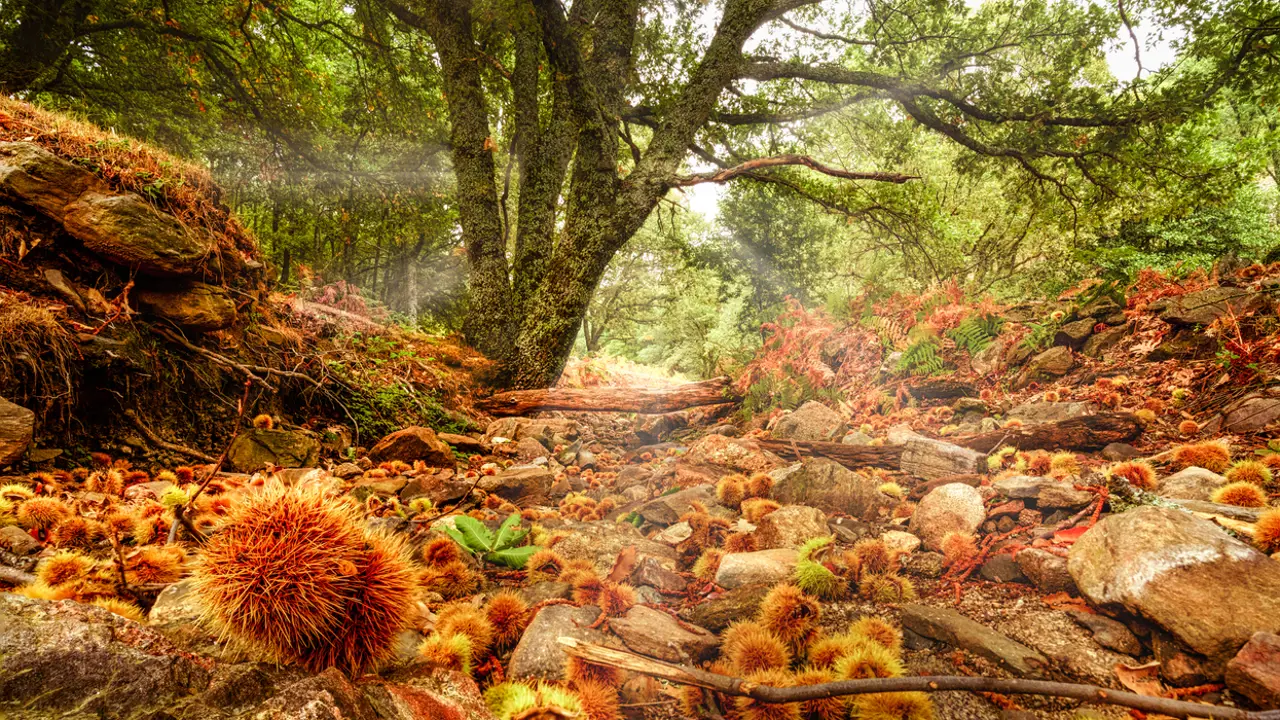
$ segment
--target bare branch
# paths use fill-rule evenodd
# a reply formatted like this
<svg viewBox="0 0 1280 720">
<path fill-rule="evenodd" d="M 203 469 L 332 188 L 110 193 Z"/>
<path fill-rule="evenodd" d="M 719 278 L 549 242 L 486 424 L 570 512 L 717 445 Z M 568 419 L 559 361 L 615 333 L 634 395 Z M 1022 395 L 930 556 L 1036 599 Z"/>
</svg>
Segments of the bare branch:
<svg viewBox="0 0 1280 720">
<path fill-rule="evenodd" d="M 888 172 L 847 171 L 825 165 L 808 156 L 791 154 L 753 159 L 735 166 L 708 173 L 677 177 L 671 184 L 675 187 L 685 187 L 705 183 L 724 183 L 736 177 L 769 167 L 801 165 L 827 175 L 843 179 L 860 180 L 868 180 L 900 184 L 919 178 L 919 176 Z"/>
</svg>

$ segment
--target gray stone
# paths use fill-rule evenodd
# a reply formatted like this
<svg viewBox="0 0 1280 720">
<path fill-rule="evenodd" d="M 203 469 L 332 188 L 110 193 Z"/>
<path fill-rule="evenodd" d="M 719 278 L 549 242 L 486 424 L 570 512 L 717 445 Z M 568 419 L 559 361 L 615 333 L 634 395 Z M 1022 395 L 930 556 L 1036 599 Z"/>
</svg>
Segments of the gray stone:
<svg viewBox="0 0 1280 720">
<path fill-rule="evenodd" d="M 237 318 L 236 304 L 224 287 L 197 282 L 178 285 L 139 289 L 135 295 L 141 310 L 154 316 L 171 322 L 184 329 L 200 332 L 214 331 L 231 326 Z"/>
<path fill-rule="evenodd" d="M 1016 562 L 1008 553 L 1000 553 L 993 556 L 983 564 L 979 571 L 983 578 L 993 582 L 1002 583 L 1009 583 L 1027 580 Z"/>
<path fill-rule="evenodd" d="M 759 472 L 769 472 L 783 465 L 782 460 L 775 455 L 760 448 L 757 442 L 749 438 L 732 438 L 721 435 L 706 435 L 691 445 L 682 458 L 685 463 L 692 465 L 709 465 L 733 472 L 748 474 Z"/>
<path fill-rule="evenodd" d="M 1082 595 L 1096 605 L 1109 610 L 1126 610 L 1156 623 L 1193 650 L 1218 662 L 1231 657 L 1258 631 L 1276 631 L 1280 622 L 1280 564 L 1222 531 L 1215 524 L 1179 510 L 1142 505 L 1122 514 L 1107 516 L 1075 542 L 1069 553 L 1068 568 Z"/>
<path fill-rule="evenodd" d="M 30 534 L 21 528 L 13 525 L 0 526 L 0 548 L 19 556 L 31 555 L 39 551 L 43 547 Z"/>
<path fill-rule="evenodd" d="M 731 624 L 747 618 L 755 617 L 764 598 L 772 588 L 772 583 L 758 583 L 733 588 L 706 599 L 680 613 L 681 618 L 696 625 L 718 633 L 724 630 Z"/>
<path fill-rule="evenodd" d="M 522 598 L 531 606 L 549 600 L 570 599 L 573 592 L 573 586 L 568 583 L 553 581 L 542 581 L 526 585 L 520 588 L 519 592 Z"/>
<path fill-rule="evenodd" d="M 33 439 L 35 415 L 32 411 L 4 399 L 0 397 L 0 468 L 12 464 L 21 458 L 30 445 Z"/>
<path fill-rule="evenodd" d="M 624 491 L 632 487 L 643 486 L 647 484 L 653 473 L 648 469 L 641 466 L 631 465 L 622 469 L 618 474 L 613 485 L 617 491 Z"/>
<path fill-rule="evenodd" d="M 1020 475 L 1000 479 L 993 482 L 992 487 L 1002 496 L 1012 499 L 1037 500 L 1044 488 L 1059 482 L 1047 477 Z"/>
<path fill-rule="evenodd" d="M 949 532 L 974 533 L 985 519 L 986 513 L 981 494 L 974 488 L 962 483 L 950 483 L 932 490 L 922 498 L 911 518 L 910 526 L 915 534 L 921 538 L 925 547 L 932 550 L 940 550 L 943 537 Z"/>
<path fill-rule="evenodd" d="M 1037 548 L 1028 548 L 1019 552 L 1016 557 L 1017 563 L 1022 572 L 1038 589 L 1047 594 L 1063 592 L 1075 594 L 1076 590 L 1074 581 L 1068 571 L 1066 559 L 1046 550 Z"/>
<path fill-rule="evenodd" d="M 606 573 L 610 571 L 619 553 L 625 548 L 635 547 L 639 561 L 646 557 L 653 557 L 664 565 L 674 566 L 676 553 L 672 547 L 646 538 L 631 524 L 608 521 L 595 521 L 567 525 L 568 535 L 555 545 L 555 550 L 566 559 L 589 559 L 598 571 Z"/>
<path fill-rule="evenodd" d="M 477 485 L 479 489 L 498 496 L 522 506 L 544 503 L 553 495 L 552 489 L 555 477 L 546 467 L 533 465 L 519 465 L 505 469 L 494 475 L 483 476 Z"/>
<path fill-rule="evenodd" d="M 543 608 L 535 615 L 513 651 L 508 666 L 509 679 L 520 680 L 530 678 L 553 680 L 564 680 L 564 666 L 567 658 L 557 640 L 560 636 L 569 636 L 584 642 L 596 643 L 622 650 L 617 639 L 601 631 L 589 628 L 601 614 L 598 606 L 588 605 L 577 608 L 565 605 L 551 605 Z"/>
<path fill-rule="evenodd" d="M 1160 480 L 1157 486 L 1157 493 L 1163 497 L 1190 500 L 1209 501 L 1213 491 L 1227 482 L 1226 478 L 1218 474 L 1203 468 L 1192 466 L 1179 471 Z"/>
<path fill-rule="evenodd" d="M 153 625 L 167 625 L 177 623 L 198 624 L 204 612 L 204 607 L 194 589 L 194 580 L 188 579 L 170 585 L 161 591 L 148 614 L 148 622 Z"/>
<path fill-rule="evenodd" d="M 981 473 L 986 471 L 986 455 L 980 452 L 937 440 L 923 438 L 907 440 L 900 461 L 901 471 L 926 479 L 936 479 L 956 475 Z"/>
<path fill-rule="evenodd" d="M 1075 349 L 1080 349 L 1088 338 L 1093 334 L 1093 328 L 1096 323 L 1093 318 L 1087 318 L 1066 323 L 1059 327 L 1054 339 L 1054 345 L 1065 346 Z"/>
<path fill-rule="evenodd" d="M 671 494 L 658 497 L 636 508 L 635 511 L 648 522 L 663 525 L 670 525 L 678 522 L 680 517 L 689 512 L 695 502 L 707 506 L 715 502 L 714 486 L 707 484 L 703 484 L 681 490 Z"/>
<path fill-rule="evenodd" d="M 1280 709 L 1280 635 L 1269 632 L 1259 632 L 1254 634 L 1234 658 L 1228 662 L 1225 674 L 1226 683 L 1235 692 L 1247 697 L 1261 709 Z"/>
<path fill-rule="evenodd" d="M 1096 500 L 1096 496 L 1088 491 L 1075 489 L 1074 484 L 1068 481 L 1054 481 L 1041 487 L 1037 500 L 1039 508 L 1079 508 Z"/>
<path fill-rule="evenodd" d="M 1108 328 L 1089 337 L 1083 345 L 1082 353 L 1088 357 L 1099 358 L 1105 353 L 1116 346 L 1132 332 L 1128 323 Z"/>
<path fill-rule="evenodd" d="M 1135 459 L 1141 457 L 1142 453 L 1138 449 L 1131 445 L 1126 443 L 1110 443 L 1103 448 L 1102 454 L 1105 459 L 1114 462 L 1118 462 Z"/>
<path fill-rule="evenodd" d="M 1038 652 L 964 616 L 953 610 L 913 604 L 908 604 L 901 607 L 901 626 L 919 635 L 939 641 L 967 651 L 996 663 L 1008 671 L 1023 677 L 1033 677 L 1041 675 L 1048 666 L 1048 660 Z"/>
<path fill-rule="evenodd" d="M 715 579 L 716 584 L 727 589 L 759 583 L 777 583 L 789 578 L 793 571 L 798 559 L 796 550 L 789 548 L 777 548 L 745 553 L 733 553 L 725 555 L 721 560 Z"/>
<path fill-rule="evenodd" d="M 760 519 L 755 536 L 760 548 L 798 548 L 812 538 L 828 535 L 827 516 L 822 510 L 804 505 L 786 505 Z"/>
<path fill-rule="evenodd" d="M 1188 360 L 1210 358 L 1216 351 L 1218 346 L 1216 341 L 1200 332 L 1189 329 L 1184 329 L 1167 338 L 1158 346 L 1145 356 L 1144 360 L 1148 362 L 1161 362 L 1174 359 Z"/>
<path fill-rule="evenodd" d="M 829 441 L 844 433 L 845 424 L 840 415 L 822 403 L 815 401 L 808 401 L 791 413 L 780 418 L 771 433 L 774 438 L 804 441 Z"/>
<path fill-rule="evenodd" d="M 1074 367 L 1075 361 L 1070 348 L 1063 346 L 1056 346 L 1038 354 L 1028 362 L 1013 384 L 1014 389 L 1023 389 L 1032 382 L 1050 380 L 1064 375 Z"/>
<path fill-rule="evenodd" d="M 1032 401 L 1013 407 L 1007 414 L 1007 418 L 1019 420 L 1028 425 L 1058 422 L 1094 414 L 1097 406 L 1088 402 L 1062 402 Z"/>
<path fill-rule="evenodd" d="M 360 689 L 340 671 L 335 668 L 330 668 L 316 675 L 306 677 L 281 689 L 272 697 L 243 716 L 247 720 L 381 720 Z"/>
<path fill-rule="evenodd" d="M 1226 432 L 1239 433 L 1248 433 L 1261 431 L 1280 419 L 1280 393 L 1272 389 L 1265 392 L 1248 396 L 1227 407 L 1224 411 L 1222 430 Z"/>
<path fill-rule="evenodd" d="M 1229 311 L 1238 317 L 1263 307 L 1265 299 L 1257 293 L 1240 288 L 1215 286 L 1178 296 L 1173 296 L 1158 299 L 1149 306 L 1150 310 L 1160 313 L 1161 318 L 1174 325 L 1191 326 L 1207 326 Z"/>
<path fill-rule="evenodd" d="M 707 659 L 719 644 L 718 636 L 704 629 L 687 623 L 683 625 L 666 612 L 638 605 L 633 607 L 622 617 L 609 619 L 610 630 L 619 637 L 626 646 L 636 653 L 668 662 L 690 664 Z"/>
<path fill-rule="evenodd" d="M 204 690 L 210 681 L 207 669 L 156 632 L 105 610 L 69 601 L 51 602 L 34 600 L 11 594 L 0 594 L 0 697 L 7 707 L 21 708 L 21 717 L 33 720 L 63 716 L 129 718 L 158 713 L 180 699 Z"/>
<path fill-rule="evenodd" d="M 1078 610 L 1066 610 L 1068 616 L 1090 631 L 1097 642 L 1104 647 L 1137 658 L 1143 654 L 1144 648 L 1141 642 L 1125 624 L 1100 614 Z"/>
<path fill-rule="evenodd" d="M 783 504 L 806 505 L 831 513 L 839 513 L 862 519 L 870 520 L 878 517 L 882 509 L 887 510 L 895 503 L 875 489 L 880 484 L 870 478 L 850 470 L 831 460 L 824 458 L 806 458 L 803 462 L 773 473 L 775 484 L 771 493 L 772 498 Z"/>
<path fill-rule="evenodd" d="M 860 431 L 855 431 L 847 434 L 842 437 L 840 442 L 845 445 L 858 446 L 867 446 L 872 442 L 873 438 Z"/>
<path fill-rule="evenodd" d="M 515 451 L 516 461 L 520 463 L 530 463 L 539 458 L 545 458 L 550 455 L 550 451 L 539 441 L 531 437 L 525 437 L 515 443 Z"/>
<path fill-rule="evenodd" d="M 684 591 L 688 583 L 683 577 L 654 558 L 646 557 L 637 564 L 631 575 L 631 581 L 633 585 L 648 585 L 657 590 L 668 593 L 679 593 Z"/>
<path fill-rule="evenodd" d="M 275 429 L 252 428 L 240 433 L 233 441 L 228 451 L 228 463 L 236 470 L 247 473 L 259 471 L 269 464 L 288 468 L 315 467 L 319 461 L 320 442 L 314 437 L 302 431 Z"/>
</svg>

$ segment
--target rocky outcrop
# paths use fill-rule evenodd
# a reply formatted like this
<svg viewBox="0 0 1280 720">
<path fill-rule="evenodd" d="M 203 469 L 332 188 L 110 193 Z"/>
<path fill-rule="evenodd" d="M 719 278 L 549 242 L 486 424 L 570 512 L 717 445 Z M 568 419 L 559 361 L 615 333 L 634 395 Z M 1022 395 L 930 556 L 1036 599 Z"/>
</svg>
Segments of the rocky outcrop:
<svg viewBox="0 0 1280 720">
<path fill-rule="evenodd" d="M 33 439 L 35 415 L 32 411 L 0 398 L 0 468 L 12 464 L 23 456 Z"/>
<path fill-rule="evenodd" d="M 764 450 L 753 440 L 741 438 L 732 438 L 721 435 L 707 435 L 692 444 L 682 458 L 683 462 L 693 465 L 709 465 L 733 472 L 749 474 L 757 472 L 768 472 L 782 465 L 782 461 L 776 455 Z"/>
<path fill-rule="evenodd" d="M 1082 595 L 1104 609 L 1134 613 L 1157 624 L 1193 650 L 1217 662 L 1231 658 L 1257 631 L 1280 631 L 1280 564 L 1223 532 L 1215 524 L 1179 510 L 1150 506 L 1144 506 L 1102 519 L 1072 546 L 1067 566 Z"/>
<path fill-rule="evenodd" d="M 1027 364 L 1014 382 L 1014 389 L 1024 388 L 1032 382 L 1050 380 L 1064 375 L 1074 367 L 1075 362 L 1071 349 L 1064 346 L 1055 346 L 1033 357 Z"/>
<path fill-rule="evenodd" d="M 183 329 L 203 332 L 223 329 L 233 324 L 237 316 L 235 303 L 225 288 L 198 282 L 194 282 L 184 285 L 141 289 L 135 294 L 141 308 L 152 315 L 172 322 Z"/>
<path fill-rule="evenodd" d="M 1216 286 L 1178 296 L 1162 297 L 1151 304 L 1150 309 L 1158 313 L 1162 319 L 1174 325 L 1187 326 L 1207 326 L 1220 317 L 1230 312 L 1237 316 L 1259 309 L 1264 305 L 1265 299 L 1261 294 L 1234 287 Z"/>
<path fill-rule="evenodd" d="M 877 490 L 879 484 L 870 478 L 852 471 L 833 461 L 825 458 L 807 458 L 801 463 L 772 472 L 776 483 L 770 495 L 780 503 L 811 506 L 830 513 L 839 513 L 858 518 L 871 519 L 876 518 L 882 509 L 887 510 L 894 502 Z"/>
</svg>

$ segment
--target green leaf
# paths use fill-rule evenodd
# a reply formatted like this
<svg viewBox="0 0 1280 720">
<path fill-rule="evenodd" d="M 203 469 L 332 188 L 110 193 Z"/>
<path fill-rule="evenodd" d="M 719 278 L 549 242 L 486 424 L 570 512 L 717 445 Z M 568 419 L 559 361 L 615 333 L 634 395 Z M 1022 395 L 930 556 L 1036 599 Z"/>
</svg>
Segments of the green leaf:
<svg viewBox="0 0 1280 720">
<path fill-rule="evenodd" d="M 459 545 L 465 550 L 473 553 L 478 552 L 469 546 L 466 538 L 457 530 L 447 525 L 441 525 L 441 528 Z"/>
<path fill-rule="evenodd" d="M 523 569 L 530 556 L 544 548 L 534 545 L 515 548 L 509 548 L 489 553 L 484 557 L 488 561 L 497 564 L 501 564 L 514 569 Z"/>
<path fill-rule="evenodd" d="M 477 553 L 494 550 L 494 538 L 491 532 L 479 521 L 469 516 L 460 515 L 455 518 L 455 525 L 466 540 L 465 544 Z"/>
<path fill-rule="evenodd" d="M 515 545 L 517 541 L 517 527 L 520 520 L 519 514 L 513 512 L 509 517 L 505 519 L 498 531 L 496 539 L 493 545 L 493 550 L 501 550 Z M 524 537 L 521 533 L 520 537 Z"/>
</svg>

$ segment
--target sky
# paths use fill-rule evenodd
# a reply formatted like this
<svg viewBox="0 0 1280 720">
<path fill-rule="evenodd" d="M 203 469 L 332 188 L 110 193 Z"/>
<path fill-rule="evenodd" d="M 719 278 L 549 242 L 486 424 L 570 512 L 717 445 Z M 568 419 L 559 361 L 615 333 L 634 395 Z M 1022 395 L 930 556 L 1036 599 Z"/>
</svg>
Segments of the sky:
<svg viewBox="0 0 1280 720">
<path fill-rule="evenodd" d="M 1174 38 L 1154 39 L 1151 26 L 1140 21 L 1134 26 L 1134 33 L 1143 45 L 1141 55 L 1143 70 L 1147 73 L 1169 64 L 1176 57 L 1171 42 Z M 1138 70 L 1134 52 L 1134 45 L 1126 30 L 1121 28 L 1120 33 L 1107 54 L 1107 60 L 1113 75 L 1123 83 L 1134 78 Z M 702 215 L 709 221 L 714 221 L 717 215 L 719 200 L 723 197 L 726 187 L 719 184 L 705 183 L 686 188 L 683 204 L 693 211 Z M 710 170 L 709 166 L 693 168 L 697 171 Z M 777 32 L 778 25 L 770 24 L 770 31 Z M 976 6 L 982 0 L 970 0 L 971 5 Z M 712 23 L 719 18 L 708 18 Z"/>
</svg>

